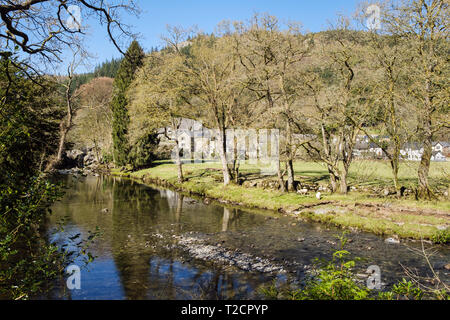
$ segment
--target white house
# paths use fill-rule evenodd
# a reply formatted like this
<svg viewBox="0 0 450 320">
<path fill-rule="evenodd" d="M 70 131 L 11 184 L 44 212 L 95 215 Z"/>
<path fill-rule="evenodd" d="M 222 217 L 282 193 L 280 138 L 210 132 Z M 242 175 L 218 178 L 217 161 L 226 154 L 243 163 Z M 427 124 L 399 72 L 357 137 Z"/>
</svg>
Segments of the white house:
<svg viewBox="0 0 450 320">
<path fill-rule="evenodd" d="M 367 145 L 370 141 L 370 138 L 366 135 L 359 135 L 356 137 L 356 141 L 362 143 L 367 143 Z"/>
<path fill-rule="evenodd" d="M 192 136 L 189 131 L 183 130 L 182 131 L 178 131 L 178 140 L 179 148 L 185 150 L 192 150 Z"/>
<path fill-rule="evenodd" d="M 354 147 L 353 152 L 354 157 L 359 158 L 366 158 L 368 157 L 369 143 L 363 139 L 357 141 Z"/>
<path fill-rule="evenodd" d="M 443 153 L 449 149 L 450 148 L 450 144 L 449 142 L 439 141 L 440 142 L 435 142 L 432 144 L 432 148 L 434 152 L 439 152 Z"/>
<path fill-rule="evenodd" d="M 431 161 L 442 162 L 448 161 L 447 160 L 447 159 L 445 155 L 441 152 L 435 152 L 437 151 L 433 152 L 431 159 Z"/>
<path fill-rule="evenodd" d="M 417 143 L 407 143 L 400 152 L 403 159 L 411 161 L 421 161 L 422 156 L 424 151 L 423 147 Z M 445 153 L 446 148 L 449 144 L 446 142 L 434 142 L 432 145 L 432 154 L 431 161 L 447 161 Z"/>
<path fill-rule="evenodd" d="M 404 160 L 413 161 L 420 161 L 424 150 L 422 146 L 421 146 L 417 143 L 406 143 L 400 151 L 401 156 Z"/>
<path fill-rule="evenodd" d="M 353 153 L 355 157 L 359 158 L 370 159 L 378 159 L 383 158 L 384 154 L 383 150 L 376 144 L 371 142 L 367 142 L 364 139 L 357 142 L 356 143 L 354 147 Z"/>
<path fill-rule="evenodd" d="M 368 148 L 368 152 L 377 158 L 382 158 L 383 156 L 383 152 L 382 148 L 380 148 L 377 144 L 370 142 Z"/>
</svg>

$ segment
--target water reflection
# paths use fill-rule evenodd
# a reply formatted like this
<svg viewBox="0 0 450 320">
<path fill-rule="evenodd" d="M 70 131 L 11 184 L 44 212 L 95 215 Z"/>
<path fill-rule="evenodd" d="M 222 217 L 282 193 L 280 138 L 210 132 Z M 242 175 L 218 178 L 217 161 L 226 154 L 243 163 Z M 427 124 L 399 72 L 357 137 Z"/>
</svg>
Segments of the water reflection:
<svg viewBox="0 0 450 320">
<path fill-rule="evenodd" d="M 97 258 L 82 274 L 82 290 L 73 292 L 65 298 L 84 299 L 189 299 L 196 298 L 219 299 L 242 298 L 249 297 L 263 278 L 268 278 L 260 275 L 245 275 L 240 272 L 223 270 L 219 267 L 197 261 L 192 261 L 181 252 L 167 248 L 176 241 L 172 236 L 188 233 L 192 231 L 208 234 L 222 231 L 252 228 L 264 222 L 264 218 L 256 215 L 244 215 L 236 209 L 232 210 L 218 206 L 206 206 L 198 201 L 168 190 L 155 190 L 130 181 L 117 178 L 80 178 L 68 177 L 65 182 L 67 186 L 67 193 L 63 200 L 54 205 L 50 224 L 56 225 L 64 216 L 66 220 L 65 231 L 57 233 L 51 240 L 60 241 L 77 233 L 85 234 L 99 226 L 103 235 L 90 249 Z"/>
<path fill-rule="evenodd" d="M 67 193 L 63 200 L 54 205 L 50 225 L 55 226 L 65 217 L 64 232 L 56 232 L 51 239 L 60 242 L 77 233 L 84 235 L 99 226 L 103 234 L 90 249 L 97 258 L 82 273 L 82 287 L 80 291 L 67 292 L 62 285 L 49 298 L 76 299 L 245 299 L 258 297 L 256 288 L 278 276 L 243 271 L 211 262 L 194 259 L 181 250 L 173 247 L 177 240 L 174 236 L 189 235 L 193 232 L 207 236 L 211 244 L 224 243 L 231 249 L 237 249 L 263 257 L 272 257 L 275 262 L 295 262 L 299 266 L 310 263 L 315 257 L 328 257 L 335 248 L 332 241 L 336 241 L 339 230 L 327 230 L 322 225 L 304 224 L 293 226 L 290 218 L 270 219 L 270 213 L 257 214 L 215 205 L 206 205 L 199 201 L 168 190 L 156 190 L 125 179 L 106 177 L 75 178 L 70 176 L 65 178 Z M 366 257 L 369 264 L 380 264 L 386 277 L 398 278 L 402 273 L 398 261 L 424 269 L 424 263 L 404 248 L 384 245 L 383 240 L 372 235 L 362 234 L 351 245 L 350 251 Z M 448 251 L 443 250 L 436 258 L 445 261 L 450 256 Z M 303 276 L 293 268 L 292 276 Z M 300 243 L 296 240 L 300 237 L 307 239 Z M 373 248 L 370 252 L 366 249 L 369 245 Z"/>
</svg>

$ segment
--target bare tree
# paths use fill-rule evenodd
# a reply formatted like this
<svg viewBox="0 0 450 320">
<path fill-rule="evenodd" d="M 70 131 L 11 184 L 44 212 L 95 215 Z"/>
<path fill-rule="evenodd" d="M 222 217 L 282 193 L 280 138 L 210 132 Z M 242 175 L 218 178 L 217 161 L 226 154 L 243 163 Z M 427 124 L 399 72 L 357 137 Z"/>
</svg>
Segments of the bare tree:
<svg viewBox="0 0 450 320">
<path fill-rule="evenodd" d="M 299 24 L 293 22 L 287 26 L 287 30 L 281 30 L 281 24 L 275 17 L 267 15 L 261 16 L 255 15 L 248 25 L 241 23 L 235 23 L 234 49 L 246 73 L 246 78 L 242 85 L 256 96 L 255 103 L 261 106 L 260 117 L 264 119 L 260 125 L 267 127 L 273 126 L 283 130 L 285 138 L 283 142 L 284 148 L 282 154 L 286 160 L 286 170 L 288 174 L 288 190 L 294 190 L 294 179 L 293 160 L 294 156 L 292 136 L 293 132 L 292 121 L 293 106 L 298 100 L 298 90 L 296 84 L 296 73 L 303 61 L 309 55 L 313 43 L 306 37 L 301 34 Z M 278 180 L 283 193 L 286 189 L 279 161 L 277 167 Z"/>
<path fill-rule="evenodd" d="M 230 37 L 217 38 L 213 36 L 199 34 L 191 41 L 189 52 L 182 55 L 184 61 L 178 72 L 185 75 L 186 79 L 190 80 L 185 84 L 193 94 L 190 104 L 195 105 L 202 111 L 200 115 L 205 122 L 218 129 L 217 142 L 216 148 L 219 154 L 222 166 L 224 185 L 228 185 L 231 182 L 232 176 L 228 163 L 231 159 L 227 159 L 226 146 L 226 133 L 227 129 L 230 125 L 230 116 L 235 108 L 239 107 L 243 93 L 235 78 L 240 76 L 237 71 L 238 65 L 236 60 L 232 52 L 232 48 L 230 44 Z"/>
<path fill-rule="evenodd" d="M 402 53 L 409 57 L 411 62 L 408 67 L 409 92 L 417 106 L 417 136 L 423 147 L 423 152 L 418 172 L 418 196 L 424 198 L 430 198 L 434 197 L 429 184 L 428 178 L 432 153 L 432 142 L 436 134 L 441 130 L 450 128 L 450 124 L 448 116 L 449 104 L 449 90 L 450 72 L 448 66 L 449 38 L 450 10 L 448 0 L 421 0 L 403 1 L 391 2 L 384 8 L 382 21 L 389 34 L 396 35 L 402 38 L 407 45 L 407 49 Z"/>
<path fill-rule="evenodd" d="M 360 129 L 372 143 L 382 150 L 383 154 L 389 161 L 391 168 L 394 187 L 398 197 L 402 195 L 398 175 L 402 156 L 401 150 L 405 142 L 409 139 L 408 128 L 413 126 L 411 118 L 407 116 L 411 108 L 411 100 L 408 96 L 407 87 L 407 67 L 410 62 L 404 52 L 408 48 L 400 36 L 387 34 L 380 24 L 377 29 L 366 26 L 369 3 L 361 3 L 356 15 L 363 29 L 367 27 L 368 42 L 364 49 L 368 57 L 368 68 L 373 71 L 367 81 L 371 83 L 371 89 L 369 94 L 371 101 L 367 105 L 370 110 L 367 121 L 361 125 Z M 369 126 L 378 130 L 380 135 L 374 135 L 370 133 Z"/>
<path fill-rule="evenodd" d="M 101 0 L 25 0 L 21 1 L 5 0 L 0 5 L 0 43 L 3 50 L 0 54 L 4 56 L 19 49 L 29 57 L 33 56 L 38 58 L 42 62 L 47 63 L 60 62 L 62 52 L 68 47 L 80 42 L 80 35 L 84 35 L 86 30 L 83 26 L 81 18 L 95 17 L 100 24 L 105 26 L 110 39 L 116 48 L 123 54 L 120 44 L 125 39 L 136 36 L 130 30 L 129 26 L 121 22 L 121 13 L 126 12 L 137 15 L 140 11 L 133 0 L 113 0 L 108 2 Z M 29 60 L 20 62 L 23 70 L 37 65 Z M 79 14 L 72 9 L 79 8 Z M 71 25 L 67 24 L 68 19 L 72 21 Z"/>
<path fill-rule="evenodd" d="M 82 22 L 83 19 L 93 18 L 105 27 L 111 41 L 122 54 L 121 42 L 137 36 L 130 31 L 130 27 L 121 21 L 121 14 L 127 12 L 136 15 L 140 11 L 133 0 L 113 0 L 108 2 L 101 0 L 2 0 L 0 6 L 0 56 L 14 67 L 20 70 L 34 82 L 43 86 L 48 77 L 42 75 L 48 73 L 48 68 L 62 62 L 62 55 L 68 49 L 74 48 L 81 55 L 85 55 L 82 42 L 87 30 Z M 61 160 L 67 133 L 72 125 L 74 96 L 72 88 L 75 68 L 77 64 L 74 60 L 68 68 L 68 81 L 64 84 L 67 116 L 61 124 L 60 130 L 61 134 L 58 152 L 49 169 Z M 5 97 L 0 97 L 0 101 L 5 101 Z M 9 73 L 9 67 L 5 71 Z M 11 81 L 12 77 L 7 76 Z"/>
<path fill-rule="evenodd" d="M 347 24 L 343 24 L 338 28 L 328 33 L 317 41 L 321 42 L 321 50 L 317 53 L 316 64 L 311 64 L 311 69 L 306 73 L 304 78 L 305 90 L 309 93 L 311 104 L 315 111 L 310 116 L 311 122 L 309 126 L 318 140 L 305 142 L 301 145 L 311 157 L 325 163 L 329 171 L 331 188 L 333 192 L 337 191 L 339 181 L 339 191 L 344 194 L 348 192 L 348 185 L 347 178 L 350 166 L 354 158 L 354 148 L 359 131 L 366 118 L 367 110 L 365 106 L 368 102 L 364 93 L 366 88 L 363 65 L 360 56 L 359 34 L 349 29 Z"/>
<path fill-rule="evenodd" d="M 112 97 L 113 85 L 113 78 L 100 77 L 94 79 L 78 88 L 76 93 L 79 97 L 79 107 L 74 119 L 73 129 L 70 134 L 70 139 L 76 140 L 76 142 L 83 143 L 87 145 L 93 145 L 98 163 L 103 160 L 100 154 L 110 153 L 112 148 L 112 111 L 110 107 L 110 102 Z"/>
<path fill-rule="evenodd" d="M 85 57 L 80 47 L 76 47 L 73 51 L 72 61 L 67 68 L 67 75 L 66 79 L 63 79 L 60 85 L 64 88 L 64 94 L 66 109 L 66 114 L 65 119 L 62 120 L 60 126 L 60 136 L 58 149 L 54 159 L 52 159 L 46 169 L 46 171 L 50 171 L 58 167 L 61 163 L 66 141 L 67 134 L 71 129 L 73 125 L 73 119 L 78 107 L 77 99 L 78 99 L 82 91 L 75 91 L 73 84 L 76 69 L 82 64 Z"/>
</svg>

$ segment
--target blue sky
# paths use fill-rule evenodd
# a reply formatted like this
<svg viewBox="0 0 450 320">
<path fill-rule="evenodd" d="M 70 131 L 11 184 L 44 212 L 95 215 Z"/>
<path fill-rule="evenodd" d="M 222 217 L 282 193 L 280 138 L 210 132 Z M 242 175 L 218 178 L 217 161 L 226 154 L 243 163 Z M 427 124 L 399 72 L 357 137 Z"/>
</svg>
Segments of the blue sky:
<svg viewBox="0 0 450 320">
<path fill-rule="evenodd" d="M 229 0 L 225 1 L 213 0 L 169 0 L 163 1 L 137 0 L 143 12 L 139 18 L 124 16 L 125 22 L 134 26 L 136 31 L 141 34 L 140 42 L 146 51 L 153 47 L 161 45 L 161 37 L 165 32 L 167 25 L 172 25 L 188 27 L 195 25 L 204 32 L 213 32 L 218 23 L 224 20 L 246 20 L 253 16 L 254 12 L 267 13 L 277 16 L 281 20 L 290 21 L 300 21 L 306 30 L 315 32 L 327 29 L 329 21 L 333 21 L 339 13 L 350 14 L 354 12 L 360 0 Z M 89 21 L 90 26 L 87 44 L 90 53 L 96 57 L 90 64 L 95 65 L 113 57 L 119 57 L 120 55 L 107 38 L 105 30 L 99 25 Z"/>
</svg>

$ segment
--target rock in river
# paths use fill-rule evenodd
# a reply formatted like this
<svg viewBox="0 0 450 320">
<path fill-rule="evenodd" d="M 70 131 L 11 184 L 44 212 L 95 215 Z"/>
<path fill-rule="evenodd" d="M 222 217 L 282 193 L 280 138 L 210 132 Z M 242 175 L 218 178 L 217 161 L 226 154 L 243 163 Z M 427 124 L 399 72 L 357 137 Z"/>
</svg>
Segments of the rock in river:
<svg viewBox="0 0 450 320">
<path fill-rule="evenodd" d="M 398 244 L 401 242 L 397 239 L 393 238 L 387 238 L 385 241 L 386 243 L 391 244 Z"/>
</svg>

